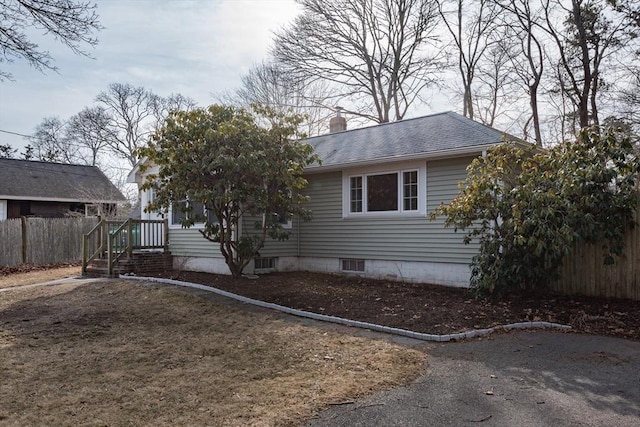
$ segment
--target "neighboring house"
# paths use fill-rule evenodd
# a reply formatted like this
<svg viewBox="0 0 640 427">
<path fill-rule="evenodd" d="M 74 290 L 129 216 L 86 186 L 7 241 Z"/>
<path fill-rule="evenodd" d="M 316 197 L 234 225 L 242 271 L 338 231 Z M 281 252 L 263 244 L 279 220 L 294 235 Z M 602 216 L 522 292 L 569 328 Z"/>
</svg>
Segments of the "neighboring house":
<svg viewBox="0 0 640 427">
<path fill-rule="evenodd" d="M 62 217 L 71 215 L 90 216 L 101 214 L 115 213 L 117 204 L 127 201 L 123 195 L 96 166 L 76 165 L 0 158 L 0 220 L 25 216 L 44 217 Z"/>
<path fill-rule="evenodd" d="M 443 220 L 429 221 L 429 213 L 443 203 L 447 203 L 459 193 L 458 184 L 465 179 L 467 167 L 474 157 L 483 155 L 487 149 L 502 142 L 506 134 L 450 112 L 347 131 L 344 118 L 335 117 L 332 121 L 330 134 L 311 138 L 304 141 L 314 147 L 323 163 L 307 168 L 306 175 L 310 185 L 303 192 L 311 197 L 307 206 L 314 214 L 311 222 L 294 221 L 290 226 L 294 234 L 286 241 L 268 241 L 253 265 L 255 272 L 294 270 L 358 274 L 370 277 L 468 287 L 470 272 L 469 263 L 479 248 L 476 244 L 463 245 L 463 236 L 443 227 Z M 168 212 L 170 249 L 181 268 L 228 274 L 228 269 L 216 246 L 206 240 L 194 229 L 182 229 L 177 218 Z M 129 175 L 130 182 L 142 183 L 143 177 L 137 167 Z M 142 209 L 152 195 L 142 193 Z M 251 226 L 247 223 L 239 232 L 249 232 Z"/>
</svg>

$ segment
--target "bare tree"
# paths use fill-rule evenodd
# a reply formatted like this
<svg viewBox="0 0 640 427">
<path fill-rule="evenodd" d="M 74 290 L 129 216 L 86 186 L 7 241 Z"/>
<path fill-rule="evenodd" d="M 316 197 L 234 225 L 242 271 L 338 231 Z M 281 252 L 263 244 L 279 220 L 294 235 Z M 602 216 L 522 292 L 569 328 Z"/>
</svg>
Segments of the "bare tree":
<svg viewBox="0 0 640 427">
<path fill-rule="evenodd" d="M 474 72 L 476 82 L 471 99 L 473 104 L 474 118 L 489 126 L 494 126 L 499 117 L 509 113 L 506 109 L 513 108 L 517 103 L 517 93 L 514 82 L 514 75 L 510 67 L 511 57 L 510 51 L 497 43 L 488 49 L 480 62 L 476 65 L 477 69 Z"/>
<path fill-rule="evenodd" d="M 102 129 L 93 129 L 94 133 L 100 132 L 108 149 L 117 156 L 128 161 L 131 166 L 135 165 L 137 161 L 136 151 L 147 143 L 148 138 L 153 131 L 162 124 L 171 111 L 188 111 L 196 107 L 196 102 L 192 99 L 179 94 L 172 94 L 165 98 L 157 95 L 143 87 L 135 87 L 129 84 L 111 83 L 107 90 L 100 93 L 96 98 L 98 105 L 104 112 L 99 115 L 100 120 L 92 124 L 99 125 Z M 109 119 L 105 123 L 103 119 L 104 115 Z"/>
<path fill-rule="evenodd" d="M 160 127 L 171 112 L 180 111 L 190 111 L 198 105 L 195 100 L 178 93 L 175 93 L 165 97 L 156 96 L 152 98 L 151 105 L 154 111 L 153 116 L 154 114 L 155 123 L 153 126 L 154 129 Z"/>
<path fill-rule="evenodd" d="M 66 123 L 56 116 L 43 119 L 41 123 L 37 125 L 32 135 L 29 139 L 31 143 L 31 151 L 27 151 L 28 156 L 32 156 L 38 160 L 50 162 L 71 163 L 76 163 L 78 156 L 77 150 L 71 145 L 66 137 Z"/>
<path fill-rule="evenodd" d="M 507 29 L 501 45 L 508 51 L 511 64 L 510 68 L 517 76 L 528 96 L 531 115 L 523 131 L 527 134 L 528 123 L 532 123 L 536 144 L 542 146 L 541 120 L 539 109 L 539 89 L 546 63 L 544 42 L 540 27 L 541 23 L 541 11 L 529 0 L 502 0 L 497 3 L 504 13 L 500 13 L 502 27 Z"/>
<path fill-rule="evenodd" d="M 107 145 L 110 135 L 108 128 L 110 119 L 104 107 L 96 106 L 91 108 L 87 107 L 80 112 L 70 118 L 67 124 L 66 135 L 70 144 L 86 154 L 82 156 L 87 164 L 94 166 L 98 165 L 98 156 L 103 153 Z"/>
<path fill-rule="evenodd" d="M 628 77 L 625 82 L 625 86 L 619 91 L 618 98 L 620 108 L 619 112 L 623 119 L 628 123 L 636 135 L 640 138 L 640 65 L 628 68 Z"/>
<path fill-rule="evenodd" d="M 148 138 L 157 122 L 158 105 L 160 101 L 158 96 L 142 87 L 135 87 L 129 84 L 111 83 L 107 90 L 102 92 L 95 99 L 108 115 L 109 119 L 105 129 L 107 137 L 105 143 L 113 153 L 129 162 L 132 167 L 137 163 L 136 150 L 146 144 Z"/>
<path fill-rule="evenodd" d="M 604 67 L 611 56 L 617 53 L 627 44 L 633 44 L 633 34 L 626 31 L 633 22 L 628 16 L 615 10 L 605 0 L 573 0 L 566 2 L 559 0 L 542 0 L 545 23 L 542 27 L 550 36 L 557 48 L 558 64 L 558 80 L 561 89 L 574 106 L 579 127 L 585 127 L 591 124 L 599 124 L 599 95 L 605 84 L 602 73 Z"/>
<path fill-rule="evenodd" d="M 97 40 L 91 35 L 101 29 L 96 10 L 97 6 L 87 1 L 61 0 L 0 0 L 0 62 L 11 62 L 15 59 L 24 59 L 33 67 L 39 70 L 56 70 L 49 52 L 43 50 L 26 35 L 25 30 L 31 28 L 35 28 L 53 36 L 57 40 L 64 44 L 77 54 L 88 56 L 87 52 L 81 49 L 83 45 L 96 46 Z M 0 70 L 0 81 L 13 79 L 11 73 Z"/>
<path fill-rule="evenodd" d="M 284 65 L 293 78 L 309 82 L 324 80 L 335 85 L 339 96 L 356 104 L 346 112 L 381 123 L 393 120 L 401 120 L 426 86 L 435 83 L 439 64 L 437 56 L 428 52 L 436 40 L 438 14 L 435 0 L 297 0 L 302 7 L 302 13 L 291 26 L 277 33 L 273 53 L 276 61 Z"/>
<path fill-rule="evenodd" d="M 612 7 L 618 12 L 623 14 L 630 22 L 632 27 L 640 29 L 640 3 L 637 2 L 637 0 L 607 0 L 607 3 Z"/>
<path fill-rule="evenodd" d="M 463 89 L 463 115 L 472 119 L 474 118 L 474 95 L 473 90 L 474 80 L 479 64 L 494 41 L 493 37 L 498 8 L 496 8 L 494 2 L 490 0 L 475 0 L 467 4 L 462 0 L 437 0 L 440 15 L 455 47 L 457 59 L 457 66 Z"/>
<path fill-rule="evenodd" d="M 317 135 L 327 131 L 329 118 L 334 114 L 334 108 L 327 104 L 332 100 L 333 91 L 325 81 L 301 81 L 291 77 L 285 68 L 273 62 L 263 62 L 252 67 L 242 78 L 242 84 L 231 98 L 231 102 L 248 107 L 253 104 L 259 104 L 268 106 L 278 113 L 294 113 L 304 116 L 305 120 L 301 125 L 300 131 L 309 136 Z"/>
</svg>

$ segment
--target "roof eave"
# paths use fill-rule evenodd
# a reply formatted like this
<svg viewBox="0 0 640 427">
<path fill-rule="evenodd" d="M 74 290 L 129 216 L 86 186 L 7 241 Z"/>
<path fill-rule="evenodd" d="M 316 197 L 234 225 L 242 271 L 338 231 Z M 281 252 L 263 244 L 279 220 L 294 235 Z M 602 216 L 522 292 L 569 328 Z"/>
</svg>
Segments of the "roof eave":
<svg viewBox="0 0 640 427">
<path fill-rule="evenodd" d="M 305 169 L 305 173 L 319 173 L 343 170 L 349 168 L 364 167 L 396 162 L 422 160 L 436 160 L 446 158 L 450 158 L 461 157 L 469 155 L 479 155 L 486 150 L 499 144 L 500 143 L 489 143 L 491 144 L 478 145 L 471 147 L 466 147 L 455 149 L 450 149 L 431 152 L 425 152 L 406 155 L 386 157 L 368 160 L 358 161 L 352 161 L 343 163 L 327 165 L 311 166 Z"/>
<path fill-rule="evenodd" d="M 32 201 L 53 202 L 76 203 L 120 203 L 128 201 L 126 198 L 118 199 L 91 199 L 69 198 L 44 197 L 38 196 L 26 196 L 4 195 L 0 195 L 0 200 L 25 200 Z"/>
</svg>

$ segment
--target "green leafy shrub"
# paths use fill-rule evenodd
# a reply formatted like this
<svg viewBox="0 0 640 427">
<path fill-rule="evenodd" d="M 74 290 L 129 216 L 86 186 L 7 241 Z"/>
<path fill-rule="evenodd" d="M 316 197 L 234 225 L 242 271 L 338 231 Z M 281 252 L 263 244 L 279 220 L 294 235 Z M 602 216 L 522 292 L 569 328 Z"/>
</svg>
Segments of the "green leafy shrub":
<svg viewBox="0 0 640 427">
<path fill-rule="evenodd" d="M 556 146 L 547 152 L 513 143 L 506 143 L 489 150 L 486 156 L 474 160 L 469 167 L 467 179 L 461 185 L 461 192 L 450 204 L 441 206 L 431 214 L 432 220 L 441 215 L 445 215 L 445 226 L 465 230 L 465 244 L 476 238 L 481 246 L 479 252 L 472 260 L 471 288 L 478 294 L 500 294 L 512 290 L 533 290 L 543 288 L 559 278 L 563 260 L 576 244 L 587 243 L 599 244 L 608 250 L 604 263 L 612 263 L 615 256 L 622 254 L 625 230 L 633 224 L 634 213 L 638 206 L 638 175 L 640 171 L 640 161 L 627 134 L 611 129 L 585 128 L 575 141 Z"/>
<path fill-rule="evenodd" d="M 266 107 L 254 106 L 252 111 L 228 106 L 213 105 L 205 109 L 173 112 L 151 138 L 147 147 L 140 150 L 139 155 L 145 159 L 141 167 L 143 172 L 157 165 L 158 172 L 147 174 L 142 190 L 154 190 L 155 198 L 146 208 L 165 213 L 177 205 L 187 214 L 181 220 L 182 226 L 188 228 L 200 223 L 205 225 L 198 230 L 204 238 L 217 244 L 233 277 L 240 277 L 244 269 L 264 245 L 267 236 L 280 240 L 287 239 L 291 231 L 283 228 L 281 222 L 295 217 L 301 220 L 311 219 L 311 212 L 303 207 L 308 198 L 299 192 L 308 184 L 302 175 L 306 167 L 319 160 L 311 146 L 298 141 L 305 136 L 297 134 L 297 128 L 303 117 L 293 114 L 278 113 Z M 199 211 L 193 211 L 193 206 L 200 206 Z M 268 128 L 259 124 L 269 123 Z M 247 221 L 240 227 L 244 217 Z"/>
</svg>

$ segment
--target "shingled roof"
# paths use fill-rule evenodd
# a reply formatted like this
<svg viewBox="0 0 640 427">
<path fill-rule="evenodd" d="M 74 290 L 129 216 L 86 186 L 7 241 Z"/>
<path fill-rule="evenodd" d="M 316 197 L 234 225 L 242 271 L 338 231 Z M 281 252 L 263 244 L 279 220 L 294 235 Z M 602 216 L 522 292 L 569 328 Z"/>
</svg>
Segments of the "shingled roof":
<svg viewBox="0 0 640 427">
<path fill-rule="evenodd" d="M 505 136 L 511 139 L 518 139 L 452 112 L 447 112 L 432 115 L 330 134 L 310 138 L 304 141 L 313 146 L 323 163 L 310 169 L 325 169 L 362 164 L 370 164 L 409 159 L 445 157 L 449 156 L 480 153 L 484 149 L 501 142 Z"/>
<path fill-rule="evenodd" d="M 0 158 L 0 199 L 43 200 L 101 203 L 115 203 L 127 200 L 122 194 L 96 166 L 89 166 L 65 164 Z"/>
</svg>

